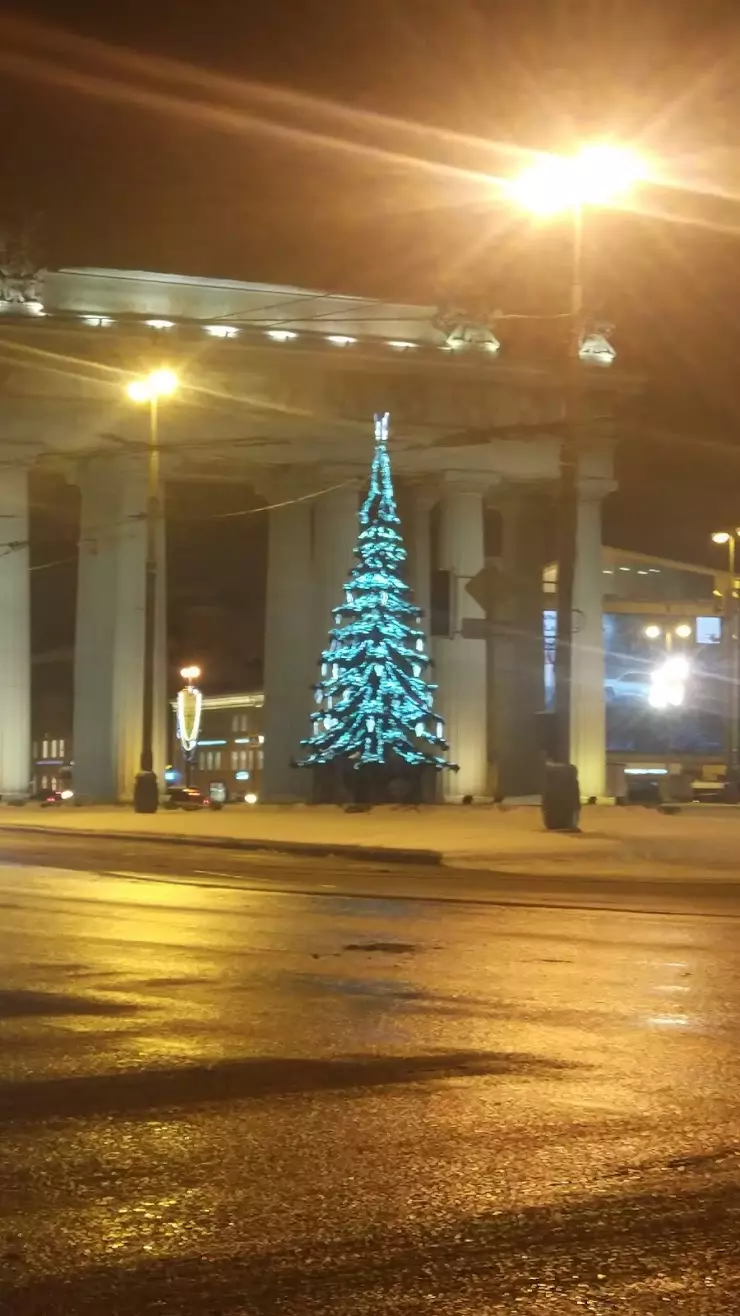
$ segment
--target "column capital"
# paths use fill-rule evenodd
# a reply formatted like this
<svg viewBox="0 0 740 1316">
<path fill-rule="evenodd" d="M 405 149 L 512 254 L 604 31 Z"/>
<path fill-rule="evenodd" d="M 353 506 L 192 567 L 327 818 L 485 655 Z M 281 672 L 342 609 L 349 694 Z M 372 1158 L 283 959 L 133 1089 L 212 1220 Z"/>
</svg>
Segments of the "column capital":
<svg viewBox="0 0 740 1316">
<path fill-rule="evenodd" d="M 487 472 L 457 470 L 444 472 L 440 477 L 439 490 L 440 497 L 458 493 L 475 494 L 484 499 L 490 498 L 492 490 L 496 490 L 501 483 L 501 477 L 495 473 Z"/>
<path fill-rule="evenodd" d="M 600 502 L 618 489 L 618 482 L 614 479 L 601 476 L 586 476 L 580 478 L 578 484 L 578 496 L 580 501 L 588 503 L 595 502 Z"/>
</svg>

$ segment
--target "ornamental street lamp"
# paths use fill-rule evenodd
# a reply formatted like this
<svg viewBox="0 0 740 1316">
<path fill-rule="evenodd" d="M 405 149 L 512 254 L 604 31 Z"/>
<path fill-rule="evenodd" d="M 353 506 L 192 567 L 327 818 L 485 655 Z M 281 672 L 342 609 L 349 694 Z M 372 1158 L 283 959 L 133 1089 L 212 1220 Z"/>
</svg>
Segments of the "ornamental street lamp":
<svg viewBox="0 0 740 1316">
<path fill-rule="evenodd" d="M 142 713 L 140 767 L 135 780 L 133 802 L 136 813 L 155 813 L 158 807 L 158 786 L 153 760 L 154 667 L 157 561 L 157 533 L 161 516 L 160 475 L 158 437 L 158 408 L 160 399 L 174 395 L 178 386 L 178 378 L 171 369 L 161 368 L 130 382 L 126 390 L 129 398 L 137 404 L 149 404 L 148 487 L 146 513 L 146 547 Z"/>
<path fill-rule="evenodd" d="M 714 544 L 727 544 L 729 581 L 725 594 L 723 636 L 728 672 L 728 680 L 726 754 L 726 781 L 728 792 L 737 797 L 740 792 L 740 611 L 735 580 L 737 539 L 740 528 L 715 532 L 711 537 Z"/>
<path fill-rule="evenodd" d="M 202 708 L 202 693 L 195 685 L 201 674 L 201 669 L 194 664 L 181 669 L 180 675 L 186 683 L 177 695 L 177 735 L 181 745 L 185 767 L 185 783 L 188 788 L 191 784 L 191 768 L 196 752 L 200 728 Z"/>
<path fill-rule="evenodd" d="M 587 207 L 608 205 L 627 193 L 645 173 L 639 158 L 630 150 L 607 144 L 584 146 L 572 157 L 544 157 L 506 185 L 506 191 L 513 201 L 537 216 L 546 218 L 565 213 L 571 218 L 571 261 L 568 347 L 564 405 L 564 434 L 560 448 L 559 493 L 557 618 L 554 667 L 555 689 L 555 719 L 553 753 L 557 765 L 556 776 L 560 777 L 567 764 L 567 784 L 558 790 L 550 773 L 545 788 L 552 786 L 562 797 L 553 814 L 543 798 L 546 825 L 555 829 L 577 826 L 579 799 L 577 775 L 571 764 L 571 699 L 574 584 L 576 560 L 579 462 L 579 424 L 581 408 L 580 355 L 604 359 L 609 345 L 604 342 L 597 352 L 591 350 L 585 335 L 582 259 L 584 215 Z M 566 801 L 570 799 L 570 818 Z"/>
</svg>

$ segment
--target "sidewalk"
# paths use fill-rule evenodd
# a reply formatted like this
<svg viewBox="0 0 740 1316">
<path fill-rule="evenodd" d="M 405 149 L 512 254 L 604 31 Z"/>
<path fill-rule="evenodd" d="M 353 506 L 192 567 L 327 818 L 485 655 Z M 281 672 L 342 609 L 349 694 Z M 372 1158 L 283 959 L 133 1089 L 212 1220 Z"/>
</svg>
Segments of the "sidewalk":
<svg viewBox="0 0 740 1316">
<path fill-rule="evenodd" d="M 155 815 L 137 815 L 125 806 L 45 809 L 30 805 L 0 808 L 0 857 L 3 829 L 31 829 L 88 836 L 169 841 L 245 849 L 266 849 L 295 855 L 337 855 L 372 862 L 438 864 L 541 877 L 565 876 L 740 881 L 740 809 L 707 805 L 688 806 L 679 815 L 664 815 L 650 809 L 595 806 L 583 809 L 581 835 L 550 833 L 543 829 L 539 810 L 533 807 L 437 806 L 416 810 L 379 807 L 367 813 L 349 814 L 333 807 L 232 805 L 218 812 L 189 813 L 162 811 Z"/>
</svg>

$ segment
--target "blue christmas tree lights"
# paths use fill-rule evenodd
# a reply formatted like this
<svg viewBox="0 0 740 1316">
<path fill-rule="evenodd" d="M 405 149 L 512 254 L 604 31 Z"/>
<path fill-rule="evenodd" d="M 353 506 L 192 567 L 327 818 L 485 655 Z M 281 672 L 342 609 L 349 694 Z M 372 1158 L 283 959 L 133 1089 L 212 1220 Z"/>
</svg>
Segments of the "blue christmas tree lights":
<svg viewBox="0 0 740 1316">
<path fill-rule="evenodd" d="M 368 492 L 359 515 L 360 531 L 355 551 L 356 560 L 345 588 L 345 601 L 332 611 L 336 622 L 321 658 L 320 680 L 315 688 L 316 711 L 311 714 L 312 735 L 301 743 L 308 750 L 298 765 L 314 767 L 343 760 L 357 769 L 369 765 L 455 768 L 445 757 L 446 745 L 442 720 L 434 711 L 435 686 L 426 679 L 430 661 L 420 623 L 421 611 L 410 601 L 410 590 L 400 574 L 406 556 L 395 499 L 388 448 L 389 414 L 375 416 L 375 447 Z"/>
</svg>

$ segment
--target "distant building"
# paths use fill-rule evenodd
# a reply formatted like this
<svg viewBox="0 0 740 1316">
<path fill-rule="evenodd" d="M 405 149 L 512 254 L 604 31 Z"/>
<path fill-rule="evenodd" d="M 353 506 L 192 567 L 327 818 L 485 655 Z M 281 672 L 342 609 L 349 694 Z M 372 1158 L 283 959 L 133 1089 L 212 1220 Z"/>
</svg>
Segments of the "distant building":
<svg viewBox="0 0 740 1316">
<path fill-rule="evenodd" d="M 264 755 L 263 714 L 264 696 L 262 692 L 205 696 L 203 700 L 201 722 L 198 744 L 189 772 L 190 783 L 209 793 L 213 782 L 222 783 L 226 786 L 229 798 L 242 799 L 248 794 L 260 797 L 263 777 Z M 172 747 L 167 775 L 171 784 L 179 784 L 186 780 L 187 767 L 176 729 L 176 705 L 173 700 Z"/>
</svg>

